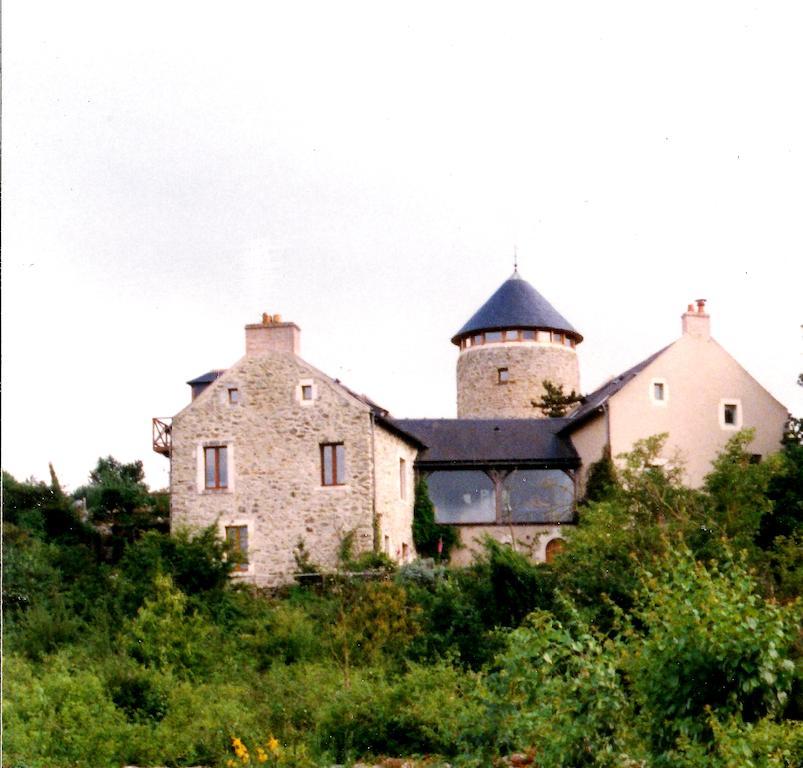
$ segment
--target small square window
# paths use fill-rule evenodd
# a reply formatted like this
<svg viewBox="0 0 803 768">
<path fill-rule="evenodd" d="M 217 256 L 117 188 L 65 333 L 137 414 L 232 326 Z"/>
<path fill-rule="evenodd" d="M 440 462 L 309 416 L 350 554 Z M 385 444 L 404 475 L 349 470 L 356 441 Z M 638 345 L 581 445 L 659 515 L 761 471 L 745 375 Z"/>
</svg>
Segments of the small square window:
<svg viewBox="0 0 803 768">
<path fill-rule="evenodd" d="M 472 345 L 481 345 L 483 342 L 483 334 L 477 334 L 472 337 Z"/>
<path fill-rule="evenodd" d="M 502 341 L 502 331 L 491 331 L 485 333 L 485 339 L 486 343 L 498 342 Z"/>
<path fill-rule="evenodd" d="M 239 390 L 236 388 L 228 388 L 228 399 L 229 403 L 233 404 L 237 404 L 239 401 Z"/>
<path fill-rule="evenodd" d="M 563 334 L 559 332 L 552 332 L 551 337 L 551 341 L 554 343 L 562 344 L 563 342 Z"/>
<path fill-rule="evenodd" d="M 505 367 L 498 369 L 498 384 L 505 384 L 509 382 L 510 378 L 509 369 Z"/>
<path fill-rule="evenodd" d="M 522 333 L 523 340 L 529 340 L 531 341 L 536 339 L 536 330 L 524 330 Z"/>
<path fill-rule="evenodd" d="M 725 403 L 723 406 L 723 423 L 730 426 L 737 424 L 738 414 L 738 408 L 737 404 L 731 403 Z"/>
<path fill-rule="evenodd" d="M 313 399 L 313 389 L 312 385 L 302 385 L 301 390 L 302 400 L 309 401 Z"/>
<path fill-rule="evenodd" d="M 664 383 L 660 382 L 655 382 L 653 385 L 653 398 L 657 401 L 663 401 L 665 398 L 665 387 Z"/>
</svg>

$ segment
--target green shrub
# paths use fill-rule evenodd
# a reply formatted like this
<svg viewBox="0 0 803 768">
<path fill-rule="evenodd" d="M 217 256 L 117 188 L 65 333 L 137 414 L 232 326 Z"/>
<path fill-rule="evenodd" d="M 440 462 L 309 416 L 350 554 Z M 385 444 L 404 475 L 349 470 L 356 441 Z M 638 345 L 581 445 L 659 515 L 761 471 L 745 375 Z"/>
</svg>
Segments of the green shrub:
<svg viewBox="0 0 803 768">
<path fill-rule="evenodd" d="M 415 488 L 414 506 L 412 532 L 414 545 L 419 556 L 433 558 L 439 561 L 448 562 L 452 551 L 460 544 L 459 533 L 456 527 L 436 524 L 434 506 L 429 496 L 426 480 L 422 477 L 418 481 Z"/>
<path fill-rule="evenodd" d="M 320 628 L 302 607 L 280 603 L 272 608 L 266 620 L 252 636 L 250 642 L 258 669 L 264 670 L 275 664 L 290 664 L 319 658 L 323 650 Z"/>
<path fill-rule="evenodd" d="M 110 699 L 101 680 L 95 672 L 74 667 L 66 657 L 54 656 L 42 667 L 35 667 L 14 654 L 6 654 L 4 662 L 4 764 L 23 764 L 31 768 L 48 768 L 77 765 L 102 768 L 123 762 L 126 737 L 126 719 Z"/>
<path fill-rule="evenodd" d="M 414 667 L 394 681 L 389 681 L 380 671 L 366 670 L 355 676 L 350 687 L 340 689 L 322 709 L 318 732 L 318 749 L 340 762 L 369 754 L 406 755 L 428 753 L 453 754 L 457 743 L 458 729 L 461 722 L 471 720 L 465 710 L 470 706 L 467 692 L 474 686 L 474 678 L 446 663 Z"/>
<path fill-rule="evenodd" d="M 689 551 L 673 554 L 660 574 L 646 577 L 642 605 L 634 614 L 647 631 L 643 641 L 634 638 L 630 672 L 641 707 L 641 717 L 653 751 L 660 755 L 672 748 L 680 736 L 702 744 L 713 739 L 705 714 L 711 711 L 718 719 L 736 717 L 748 723 L 781 713 L 788 699 L 796 667 L 789 657 L 801 616 L 798 603 L 784 607 L 765 601 L 757 593 L 756 581 L 743 564 L 735 560 L 707 567 L 694 561 Z"/>
</svg>

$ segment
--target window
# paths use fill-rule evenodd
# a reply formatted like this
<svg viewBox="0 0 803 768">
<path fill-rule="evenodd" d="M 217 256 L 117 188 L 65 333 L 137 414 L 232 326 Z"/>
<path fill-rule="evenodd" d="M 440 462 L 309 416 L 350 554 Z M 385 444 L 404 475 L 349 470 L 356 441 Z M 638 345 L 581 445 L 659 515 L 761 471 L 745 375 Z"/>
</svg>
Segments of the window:
<svg viewBox="0 0 803 768">
<path fill-rule="evenodd" d="M 665 398 L 665 386 L 663 382 L 654 382 L 653 385 L 653 399 L 657 401 L 663 401 Z"/>
<path fill-rule="evenodd" d="M 239 401 L 239 390 L 236 388 L 228 388 L 228 399 L 229 403 L 233 404 L 237 404 Z"/>
<path fill-rule="evenodd" d="M 517 469 L 506 476 L 502 484 L 502 499 L 504 520 L 513 523 L 548 523 L 571 522 L 574 514 L 574 483 L 571 477 L 561 470 L 549 470 Z"/>
<path fill-rule="evenodd" d="M 472 345 L 481 345 L 483 342 L 483 334 L 475 334 L 472 338 Z"/>
<path fill-rule="evenodd" d="M 523 330 L 522 335 L 523 340 L 535 341 L 536 337 L 536 331 L 532 330 Z"/>
<path fill-rule="evenodd" d="M 234 569 L 235 572 L 243 572 L 248 570 L 248 527 L 245 525 L 225 526 L 225 534 L 226 540 L 229 545 L 232 558 L 235 562 Z"/>
<path fill-rule="evenodd" d="M 435 507 L 436 521 L 440 523 L 494 523 L 496 519 L 496 500 L 494 483 L 484 472 L 477 470 L 433 471 L 427 479 L 430 497 Z"/>
<path fill-rule="evenodd" d="M 554 330 L 551 334 L 551 339 L 552 343 L 563 344 L 563 334 L 559 332 L 554 332 Z"/>
<path fill-rule="evenodd" d="M 228 471 L 227 446 L 212 446 L 204 448 L 205 488 L 209 490 L 219 490 L 228 488 Z"/>
<path fill-rule="evenodd" d="M 507 384 L 510 380 L 509 369 L 505 367 L 498 369 L 498 384 Z"/>
<path fill-rule="evenodd" d="M 400 494 L 400 497 L 403 501 L 407 496 L 407 481 L 406 462 L 404 458 L 400 458 L 399 461 Z"/>
<path fill-rule="evenodd" d="M 485 343 L 498 342 L 502 342 L 502 332 L 500 331 L 485 332 Z"/>
<path fill-rule="evenodd" d="M 738 412 L 737 404 L 727 403 L 723 405 L 723 424 L 735 426 L 737 422 Z"/>
<path fill-rule="evenodd" d="M 327 486 L 343 485 L 345 481 L 345 451 L 343 443 L 330 443 L 321 445 L 321 459 L 322 485 Z"/>
<path fill-rule="evenodd" d="M 308 401 L 313 399 L 313 390 L 312 385 L 306 384 L 301 386 L 302 400 Z"/>
</svg>

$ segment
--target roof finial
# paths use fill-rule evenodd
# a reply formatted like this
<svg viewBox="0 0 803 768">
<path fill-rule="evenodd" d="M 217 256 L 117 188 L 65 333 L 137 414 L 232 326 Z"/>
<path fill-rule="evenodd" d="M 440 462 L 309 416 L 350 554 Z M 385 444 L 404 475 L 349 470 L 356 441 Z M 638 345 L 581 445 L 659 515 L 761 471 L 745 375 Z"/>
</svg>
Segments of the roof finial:
<svg viewBox="0 0 803 768">
<path fill-rule="evenodd" d="M 514 243 L 514 274 L 517 274 L 518 265 L 517 264 L 517 247 Z"/>
</svg>

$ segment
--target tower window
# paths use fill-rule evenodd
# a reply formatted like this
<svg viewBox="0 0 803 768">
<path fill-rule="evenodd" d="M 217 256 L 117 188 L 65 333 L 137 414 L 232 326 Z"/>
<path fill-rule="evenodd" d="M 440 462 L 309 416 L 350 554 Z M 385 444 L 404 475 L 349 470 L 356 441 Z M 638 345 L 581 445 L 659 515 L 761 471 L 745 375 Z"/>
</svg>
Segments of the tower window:
<svg viewBox="0 0 803 768">
<path fill-rule="evenodd" d="M 475 334 L 472 338 L 472 345 L 479 345 L 483 343 L 483 334 Z"/>
<path fill-rule="evenodd" d="M 497 342 L 502 341 L 502 331 L 493 331 L 491 332 L 485 332 L 485 339 L 486 343 Z"/>
<path fill-rule="evenodd" d="M 498 384 L 507 384 L 510 380 L 510 376 L 508 367 L 498 368 L 497 374 L 498 372 Z"/>
<path fill-rule="evenodd" d="M 228 399 L 229 403 L 233 404 L 237 404 L 239 401 L 239 390 L 236 388 L 228 388 Z"/>
<path fill-rule="evenodd" d="M 559 332 L 555 332 L 553 331 L 551 335 L 551 339 L 552 343 L 563 344 L 563 334 Z"/>
<path fill-rule="evenodd" d="M 522 330 L 522 336 L 523 340 L 536 340 L 536 331 L 532 330 Z"/>
</svg>

